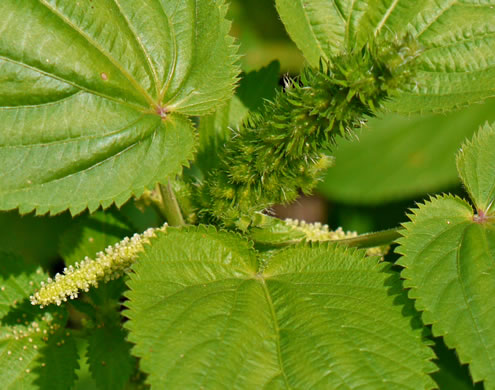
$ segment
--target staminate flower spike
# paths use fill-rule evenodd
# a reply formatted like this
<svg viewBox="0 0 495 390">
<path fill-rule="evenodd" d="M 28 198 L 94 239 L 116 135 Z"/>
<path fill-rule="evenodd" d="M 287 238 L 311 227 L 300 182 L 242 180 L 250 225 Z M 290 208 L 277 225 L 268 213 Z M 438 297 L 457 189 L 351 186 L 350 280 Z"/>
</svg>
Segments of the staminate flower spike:
<svg viewBox="0 0 495 390">
<path fill-rule="evenodd" d="M 306 241 L 314 242 L 319 241 L 330 241 L 343 240 L 358 237 L 358 233 L 355 231 L 344 231 L 341 226 L 334 230 L 330 230 L 328 225 L 319 223 L 308 223 L 302 220 L 292 219 L 286 219 L 285 223 L 294 229 L 303 233 L 304 233 Z M 368 256 L 375 256 L 382 257 L 386 255 L 390 249 L 390 245 L 384 245 L 365 249 Z"/>
<path fill-rule="evenodd" d="M 358 233 L 354 231 L 345 231 L 340 227 L 333 231 L 329 229 L 328 225 L 319 223 L 308 223 L 302 220 L 292 219 L 286 219 L 285 222 L 296 230 L 300 231 L 305 234 L 305 239 L 308 241 L 326 241 L 341 240 L 349 238 L 357 237 Z"/>
<path fill-rule="evenodd" d="M 47 283 L 41 283 L 41 289 L 30 297 L 31 303 L 35 305 L 45 306 L 49 304 L 55 304 L 59 305 L 69 299 L 76 299 L 81 290 L 87 292 L 90 287 L 97 287 L 99 282 L 105 282 L 119 278 L 125 273 L 137 258 L 140 252 L 144 251 L 144 245 L 150 243 L 150 239 L 156 236 L 157 231 L 165 231 L 167 227 L 166 222 L 161 228 L 150 228 L 141 234 L 135 234 L 130 238 L 126 237 L 121 241 L 113 246 L 106 248 L 104 252 L 97 253 L 95 260 L 91 259 L 87 257 L 79 263 L 64 269 L 64 274 L 57 274 L 54 279 L 49 278 Z"/>
</svg>

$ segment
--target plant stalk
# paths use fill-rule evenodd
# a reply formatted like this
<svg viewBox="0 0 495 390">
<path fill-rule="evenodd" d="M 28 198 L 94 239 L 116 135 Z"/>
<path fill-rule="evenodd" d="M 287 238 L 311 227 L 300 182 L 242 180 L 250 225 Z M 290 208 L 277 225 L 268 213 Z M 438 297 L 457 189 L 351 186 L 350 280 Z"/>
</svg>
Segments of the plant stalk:
<svg viewBox="0 0 495 390">
<path fill-rule="evenodd" d="M 350 247 L 364 248 L 368 248 L 391 244 L 397 239 L 401 237 L 402 228 L 395 228 L 377 232 L 360 235 L 356 237 L 341 240 L 337 240 L 338 243 L 346 245 Z"/>
<path fill-rule="evenodd" d="M 170 180 L 166 185 L 158 184 L 161 200 L 160 211 L 162 212 L 170 226 L 178 226 L 176 227 L 184 226 L 185 224 L 180 208 L 170 182 Z"/>
</svg>

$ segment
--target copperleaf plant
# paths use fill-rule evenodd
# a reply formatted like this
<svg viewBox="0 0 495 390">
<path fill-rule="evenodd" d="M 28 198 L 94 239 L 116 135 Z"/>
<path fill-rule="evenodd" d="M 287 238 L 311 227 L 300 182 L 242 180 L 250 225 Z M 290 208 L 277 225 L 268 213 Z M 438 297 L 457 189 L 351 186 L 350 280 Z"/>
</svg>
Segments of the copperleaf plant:
<svg viewBox="0 0 495 390">
<path fill-rule="evenodd" d="M 299 75 L 284 78 L 280 89 L 278 63 L 241 75 L 238 43 L 233 37 L 225 0 L 1 0 L 0 5 L 0 168 L 0 222 L 29 213 L 65 223 L 51 243 L 60 255 L 57 264 L 22 255 L 16 246 L 0 245 L 0 380 L 4 389 L 143 389 L 374 389 L 495 388 L 495 135 L 495 129 L 488 123 L 457 153 L 457 170 L 466 189 L 465 199 L 455 195 L 435 195 L 409 212 L 410 222 L 391 230 L 361 234 L 318 224 L 275 218 L 271 207 L 296 201 L 300 194 L 311 194 L 336 162 L 332 155 L 341 139 L 352 140 L 371 117 L 432 112 L 446 112 L 484 101 L 495 93 L 495 1 L 373 0 L 276 0 L 274 4 L 288 33 L 305 57 L 306 64 Z M 426 131 L 415 135 L 413 125 L 407 129 L 416 150 L 431 137 Z M 401 169 L 408 145 L 390 157 Z M 386 254 L 392 243 L 397 247 L 395 257 Z M 456 352 L 444 355 L 439 343 Z M 0 234 L 14 227 L 4 222 Z M 448 130 L 440 135 L 450 141 Z"/>
</svg>

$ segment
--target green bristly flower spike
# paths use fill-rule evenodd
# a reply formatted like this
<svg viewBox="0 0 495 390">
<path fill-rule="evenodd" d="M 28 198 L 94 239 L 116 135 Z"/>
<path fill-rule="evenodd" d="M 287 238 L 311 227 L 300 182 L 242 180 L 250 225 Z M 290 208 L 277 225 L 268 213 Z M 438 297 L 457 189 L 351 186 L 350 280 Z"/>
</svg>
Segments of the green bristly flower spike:
<svg viewBox="0 0 495 390">
<path fill-rule="evenodd" d="M 140 252 L 144 251 L 144 245 L 150 243 L 150 239 L 155 236 L 158 231 L 165 231 L 168 224 L 164 224 L 161 228 L 150 228 L 141 234 L 135 234 L 130 238 L 126 237 L 120 242 L 105 249 L 105 251 L 97 253 L 95 261 L 87 257 L 82 261 L 65 269 L 63 274 L 57 274 L 54 279 L 49 278 L 47 283 L 41 283 L 42 288 L 30 297 L 31 303 L 42 307 L 51 304 L 55 304 L 59 305 L 63 302 L 67 301 L 68 298 L 73 299 L 77 298 L 80 291 L 88 292 L 90 287 L 97 287 L 100 281 L 105 282 L 119 278 L 125 273 L 137 258 Z"/>
<path fill-rule="evenodd" d="M 220 222 L 227 226 L 236 226 L 244 231 L 251 223 L 252 214 L 276 204 L 286 204 L 296 199 L 300 191 L 310 193 L 319 181 L 321 173 L 330 165 L 331 159 L 322 153 L 333 146 L 336 136 L 347 136 L 364 124 L 367 118 L 374 115 L 384 102 L 403 86 L 411 81 L 414 75 L 414 59 L 421 53 L 418 44 L 407 34 L 404 38 L 378 45 L 372 41 L 360 49 L 332 58 L 329 63 L 321 62 L 320 69 L 306 68 L 301 77 L 294 80 L 287 80 L 285 90 L 277 94 L 274 101 L 266 103 L 261 114 L 253 113 L 239 129 L 235 130 L 231 140 L 225 143 L 219 168 L 208 172 L 205 180 L 195 188 L 195 200 L 205 222 Z"/>
</svg>

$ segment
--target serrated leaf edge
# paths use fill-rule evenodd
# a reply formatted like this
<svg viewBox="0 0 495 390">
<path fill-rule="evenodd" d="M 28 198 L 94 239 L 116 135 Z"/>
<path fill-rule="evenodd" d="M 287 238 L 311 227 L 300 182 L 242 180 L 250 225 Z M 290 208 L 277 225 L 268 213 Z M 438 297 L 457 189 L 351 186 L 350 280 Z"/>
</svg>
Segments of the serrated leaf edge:
<svg viewBox="0 0 495 390">
<path fill-rule="evenodd" d="M 450 334 L 445 330 L 438 320 L 428 320 L 428 318 L 432 319 L 437 317 L 433 315 L 432 311 L 427 309 L 421 297 L 417 295 L 418 288 L 412 282 L 410 277 L 408 277 L 408 266 L 404 264 L 400 260 L 395 263 L 402 267 L 401 278 L 405 281 L 404 285 L 407 291 L 408 297 L 413 300 L 416 310 L 421 313 L 422 322 L 426 325 L 431 325 L 434 337 L 442 337 L 446 345 L 451 349 L 455 349 L 462 364 L 466 364 L 470 366 L 473 362 L 474 358 L 468 354 L 465 350 L 450 338 Z M 412 213 L 407 215 L 412 217 L 411 221 L 402 224 L 405 230 L 401 231 L 402 237 L 395 241 L 400 245 L 395 252 L 399 254 L 404 258 L 406 256 L 401 248 L 409 235 L 410 231 L 409 227 L 413 225 L 419 212 L 426 208 L 435 201 L 445 199 L 449 199 L 461 201 L 468 205 L 470 204 L 464 199 L 456 195 L 448 194 L 430 196 L 430 198 L 422 203 L 418 204 L 416 208 L 410 209 Z M 473 378 L 477 382 L 485 380 L 485 378 Z M 474 209 L 473 214 L 474 217 Z"/>
</svg>

